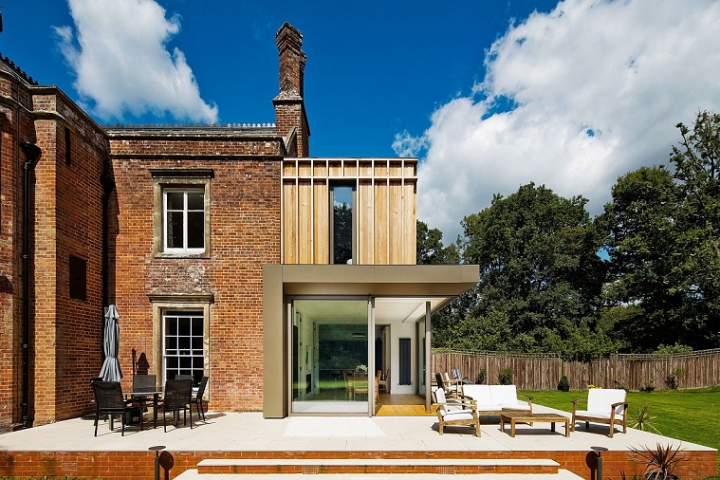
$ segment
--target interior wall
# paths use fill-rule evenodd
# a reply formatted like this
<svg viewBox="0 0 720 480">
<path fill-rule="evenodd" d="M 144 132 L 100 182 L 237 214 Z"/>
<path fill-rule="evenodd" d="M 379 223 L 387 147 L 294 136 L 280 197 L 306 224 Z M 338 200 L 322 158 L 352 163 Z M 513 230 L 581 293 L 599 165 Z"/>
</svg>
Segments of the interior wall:
<svg viewBox="0 0 720 480">
<path fill-rule="evenodd" d="M 393 394 L 415 394 L 418 385 L 417 372 L 417 355 L 416 324 L 397 323 L 393 325 L 390 330 L 391 354 L 391 363 L 390 367 L 391 371 L 391 385 L 390 389 Z M 410 338 L 411 342 L 411 385 L 399 385 L 400 375 L 399 343 L 401 338 Z"/>
</svg>

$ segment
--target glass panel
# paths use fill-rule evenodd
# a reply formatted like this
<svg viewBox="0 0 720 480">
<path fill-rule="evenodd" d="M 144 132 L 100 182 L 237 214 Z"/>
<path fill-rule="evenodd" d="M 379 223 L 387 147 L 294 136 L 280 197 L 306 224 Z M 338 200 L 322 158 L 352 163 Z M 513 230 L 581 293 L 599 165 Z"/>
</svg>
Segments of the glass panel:
<svg viewBox="0 0 720 480">
<path fill-rule="evenodd" d="M 204 212 L 188 212 L 188 248 L 204 248 Z"/>
<path fill-rule="evenodd" d="M 203 334 L 203 319 L 201 318 L 194 318 L 192 324 L 192 335 L 195 336 L 202 338 Z"/>
<path fill-rule="evenodd" d="M 168 210 L 178 210 L 182 211 L 184 208 L 184 192 L 166 192 L 166 197 L 167 201 L 166 205 Z"/>
<path fill-rule="evenodd" d="M 201 192 L 187 192 L 188 202 L 188 210 L 204 210 L 204 194 Z"/>
<path fill-rule="evenodd" d="M 167 223 L 166 227 L 167 231 L 167 248 L 183 248 L 183 212 L 168 212 L 167 217 Z"/>
<path fill-rule="evenodd" d="M 171 317 L 167 317 L 166 328 L 166 335 L 176 335 L 177 333 L 177 326 L 176 319 L 175 319 Z"/>
<path fill-rule="evenodd" d="M 190 325 L 191 319 L 189 318 L 180 318 L 179 321 L 179 335 L 185 336 L 189 336 L 190 334 Z"/>
<path fill-rule="evenodd" d="M 293 365 L 292 413 L 346 413 L 367 414 L 372 386 L 368 376 L 368 300 L 294 300 L 293 321 L 292 361 Z"/>
<path fill-rule="evenodd" d="M 353 188 L 350 186 L 332 186 L 333 197 L 333 264 L 343 264 L 352 263 L 353 245 Z"/>
</svg>

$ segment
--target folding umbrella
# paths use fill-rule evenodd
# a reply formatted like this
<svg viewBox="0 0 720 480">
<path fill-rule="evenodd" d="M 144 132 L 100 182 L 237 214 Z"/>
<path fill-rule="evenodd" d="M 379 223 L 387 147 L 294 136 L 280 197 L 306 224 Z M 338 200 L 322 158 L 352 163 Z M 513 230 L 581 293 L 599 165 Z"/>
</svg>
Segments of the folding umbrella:
<svg viewBox="0 0 720 480">
<path fill-rule="evenodd" d="M 99 376 L 105 381 L 120 381 L 123 375 L 122 374 L 117 356 L 119 348 L 119 329 L 118 320 L 119 316 L 115 305 L 111 305 L 105 309 L 105 321 L 103 345 L 105 357 Z"/>
</svg>

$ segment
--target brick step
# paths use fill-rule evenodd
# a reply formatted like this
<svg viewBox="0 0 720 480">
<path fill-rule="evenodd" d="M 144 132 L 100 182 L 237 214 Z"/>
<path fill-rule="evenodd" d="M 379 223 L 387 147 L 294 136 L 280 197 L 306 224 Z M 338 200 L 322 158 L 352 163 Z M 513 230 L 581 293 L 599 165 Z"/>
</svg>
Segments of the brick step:
<svg viewBox="0 0 720 480">
<path fill-rule="evenodd" d="M 581 477 L 567 470 L 560 469 L 555 473 L 489 473 L 467 474 L 461 475 L 462 480 L 583 480 Z M 435 473 L 393 474 L 384 473 L 370 474 L 333 474 L 330 480 L 447 480 L 448 475 Z M 247 480 L 259 477 L 255 474 L 233 474 L 229 473 L 211 474 L 200 474 L 197 469 L 191 469 L 174 478 L 178 480 Z M 308 480 L 307 474 L 263 474 L 261 480 Z"/>
<path fill-rule="evenodd" d="M 560 464 L 550 459 L 415 459 L 389 458 L 333 458 L 291 459 L 245 458 L 247 459 L 205 459 L 198 464 L 197 469 L 200 474 L 321 474 L 390 474 L 394 475 L 403 474 L 440 474 L 444 475 L 461 474 L 488 474 L 492 473 L 509 474 L 537 473 L 548 474 L 557 474 Z"/>
</svg>

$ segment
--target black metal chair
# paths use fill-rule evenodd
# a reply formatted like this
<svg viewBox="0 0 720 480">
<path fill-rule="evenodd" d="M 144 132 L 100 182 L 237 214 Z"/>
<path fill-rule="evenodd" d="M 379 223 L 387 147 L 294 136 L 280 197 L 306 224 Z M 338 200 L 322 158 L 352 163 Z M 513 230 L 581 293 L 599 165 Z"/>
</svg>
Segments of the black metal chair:
<svg viewBox="0 0 720 480">
<path fill-rule="evenodd" d="M 93 390 L 96 404 L 95 429 L 95 436 L 97 436 L 97 432 L 99 420 L 101 414 L 108 414 L 110 421 L 110 429 L 113 430 L 114 426 L 114 419 L 113 415 L 117 414 L 121 415 L 122 433 L 124 436 L 124 428 L 133 412 L 135 408 L 129 405 L 130 401 L 124 399 L 120 383 L 118 382 L 108 382 L 97 380 L 91 382 Z M 140 430 L 143 428 L 142 421 L 140 421 Z"/>
<path fill-rule="evenodd" d="M 203 397 L 207 384 L 209 380 L 209 377 L 203 376 L 200 382 L 194 401 L 199 418 L 202 418 L 203 421 L 206 421 L 203 405 Z"/>
<path fill-rule="evenodd" d="M 190 427 L 192 430 L 192 380 L 188 379 L 168 379 L 165 385 L 165 389 L 163 401 L 160 407 L 163 411 L 163 423 L 165 433 L 166 431 L 166 417 L 167 412 L 183 412 L 185 426 L 187 423 L 187 412 L 190 411 Z"/>
</svg>

